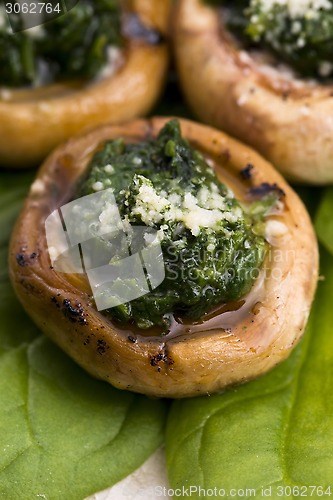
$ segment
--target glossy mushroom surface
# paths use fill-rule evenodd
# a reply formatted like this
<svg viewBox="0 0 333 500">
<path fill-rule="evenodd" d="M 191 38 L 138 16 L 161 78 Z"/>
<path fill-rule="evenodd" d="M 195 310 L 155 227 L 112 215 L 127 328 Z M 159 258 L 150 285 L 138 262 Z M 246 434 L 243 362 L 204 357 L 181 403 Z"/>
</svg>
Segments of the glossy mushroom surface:
<svg viewBox="0 0 333 500">
<path fill-rule="evenodd" d="M 324 84 L 314 80 L 300 79 L 290 72 L 286 73 L 275 62 L 267 61 L 264 53 L 254 54 L 242 50 L 239 44 L 223 25 L 223 10 L 209 6 L 202 0 L 179 0 L 174 12 L 173 21 L 174 49 L 182 87 L 186 97 L 195 114 L 206 123 L 218 127 L 255 148 L 289 179 L 311 184 L 324 185 L 333 181 L 333 83 Z"/>
<path fill-rule="evenodd" d="M 10 250 L 10 272 L 12 281 L 21 303 L 38 326 L 79 364 L 95 377 L 105 380 L 117 387 L 159 397 L 186 397 L 216 392 L 236 383 L 240 383 L 263 374 L 285 358 L 303 334 L 316 286 L 318 274 L 318 248 L 310 219 L 300 199 L 269 163 L 252 150 L 219 131 L 190 121 L 180 120 L 182 135 L 213 164 L 220 179 L 233 188 L 236 196 L 245 200 L 251 190 L 274 184 L 284 192 L 282 212 L 269 220 L 271 246 L 264 266 L 249 295 L 237 304 L 221 304 L 221 308 L 196 323 L 181 323 L 167 336 L 147 336 L 142 330 L 119 326 L 95 308 L 90 288 L 85 275 L 59 273 L 52 268 L 45 235 L 45 219 L 55 210 L 71 200 L 95 150 L 103 141 L 122 137 L 127 142 L 138 142 L 157 135 L 168 118 L 154 118 L 150 120 L 138 120 L 122 126 L 105 126 L 73 139 L 56 149 L 41 168 L 33 184 L 12 236 Z"/>
<path fill-rule="evenodd" d="M 85 82 L 70 82 L 62 84 L 52 84 L 32 89 L 5 90 L 0 93 L 0 162 L 2 166 L 23 168 L 35 166 L 58 144 L 81 131 L 106 123 L 121 123 L 146 114 L 155 103 L 161 92 L 165 79 L 169 61 L 169 53 L 166 38 L 169 24 L 170 0 L 124 0 L 120 3 L 123 11 L 136 14 L 145 27 L 160 35 L 158 41 L 153 43 L 148 38 L 129 33 L 125 46 L 121 51 L 119 67 L 110 75 L 95 81 Z"/>
</svg>

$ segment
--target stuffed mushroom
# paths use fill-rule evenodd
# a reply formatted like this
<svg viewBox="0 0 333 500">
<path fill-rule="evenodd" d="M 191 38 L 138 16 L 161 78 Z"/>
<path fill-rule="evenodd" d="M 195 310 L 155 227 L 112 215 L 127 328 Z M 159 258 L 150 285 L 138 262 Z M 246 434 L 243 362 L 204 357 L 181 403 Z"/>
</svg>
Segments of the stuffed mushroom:
<svg viewBox="0 0 333 500">
<path fill-rule="evenodd" d="M 22 19 L 17 15 L 6 15 L 4 7 L 0 7 L 0 165 L 8 167 L 28 167 L 37 165 L 56 145 L 82 130 L 105 123 L 120 123 L 147 113 L 158 98 L 165 79 L 168 63 L 168 49 L 166 39 L 169 15 L 169 0 L 93 0 L 81 0 L 71 11 L 42 25 L 23 30 Z"/>
<path fill-rule="evenodd" d="M 105 126 L 73 139 L 56 149 L 40 169 L 12 235 L 10 250 L 10 272 L 12 281 L 21 303 L 39 327 L 89 373 L 120 388 L 160 397 L 186 397 L 216 392 L 236 383 L 244 382 L 266 372 L 287 356 L 303 334 L 317 282 L 318 268 L 317 244 L 309 217 L 300 199 L 273 167 L 252 150 L 215 129 L 184 120 L 154 118 L 134 122 L 121 126 Z"/>
<path fill-rule="evenodd" d="M 332 1 L 288 1 L 241 0 L 237 1 L 221 0 L 179 0 L 174 16 L 174 46 L 181 83 L 185 94 L 196 115 L 205 122 L 218 127 L 254 147 L 291 180 L 320 185 L 333 182 L 333 80 L 333 5 Z"/>
</svg>

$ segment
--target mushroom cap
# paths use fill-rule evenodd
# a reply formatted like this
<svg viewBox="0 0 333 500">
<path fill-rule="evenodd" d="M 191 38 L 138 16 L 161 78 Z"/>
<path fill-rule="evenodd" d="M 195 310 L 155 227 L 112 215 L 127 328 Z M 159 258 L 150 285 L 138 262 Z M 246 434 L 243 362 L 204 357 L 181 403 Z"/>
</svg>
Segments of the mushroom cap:
<svg viewBox="0 0 333 500">
<path fill-rule="evenodd" d="M 216 316 L 212 323 L 208 321 L 199 322 L 189 334 L 185 330 L 174 336 L 146 336 L 119 328 L 110 318 L 97 311 L 87 279 L 84 275 L 59 273 L 52 268 L 48 252 L 45 231 L 45 221 L 49 214 L 73 198 L 77 184 L 84 173 L 96 148 L 104 141 L 121 137 L 127 142 L 140 141 L 156 135 L 169 118 L 152 118 L 117 126 L 107 125 L 72 139 L 55 150 L 43 164 L 31 189 L 11 238 L 10 255 L 10 275 L 17 294 L 26 311 L 43 331 L 89 373 L 118 387 L 153 396 L 179 398 L 216 392 L 236 383 L 240 383 L 261 375 L 286 358 L 303 333 L 306 324 L 318 277 L 318 248 L 310 219 L 300 199 L 276 170 L 257 153 L 221 132 L 187 120 L 180 119 L 182 132 L 192 145 L 214 163 L 217 174 L 224 182 L 233 181 L 245 194 L 251 187 L 276 183 L 284 192 L 284 210 L 280 220 L 285 229 L 283 236 L 278 231 L 265 267 L 265 274 L 258 278 L 243 306 L 237 310 Z M 240 174 L 248 164 L 253 166 L 250 178 L 244 179 Z"/>
<path fill-rule="evenodd" d="M 285 74 L 278 68 L 264 64 L 247 52 L 241 49 L 223 26 L 223 10 L 205 5 L 204 0 L 178 0 L 173 17 L 173 30 L 174 48 L 181 84 L 185 95 L 192 109 L 201 120 L 213 126 L 220 128 L 255 148 L 289 179 L 310 184 L 322 185 L 333 182 L 333 85 L 298 78 Z"/>
<path fill-rule="evenodd" d="M 169 52 L 166 40 L 154 45 L 144 40 L 129 39 L 123 51 L 123 62 L 113 75 L 94 81 L 85 82 L 81 84 L 70 82 L 62 84 L 52 84 L 33 89 L 23 89 L 13 90 L 0 94 L 0 164 L 7 167 L 20 168 L 35 166 L 49 154 L 56 146 L 79 132 L 107 123 L 121 123 L 146 114 L 154 104 L 159 96 L 165 80 L 169 62 Z M 147 26 L 160 32 L 162 36 L 166 36 L 169 22 L 170 0 L 122 0 L 121 5 L 127 10 L 136 13 Z"/>
</svg>

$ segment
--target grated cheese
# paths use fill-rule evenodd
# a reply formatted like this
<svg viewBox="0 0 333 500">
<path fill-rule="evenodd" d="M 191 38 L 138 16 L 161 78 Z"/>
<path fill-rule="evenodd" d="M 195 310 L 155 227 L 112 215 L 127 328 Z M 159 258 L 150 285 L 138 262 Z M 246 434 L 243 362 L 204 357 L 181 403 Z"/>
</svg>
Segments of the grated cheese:
<svg viewBox="0 0 333 500">
<path fill-rule="evenodd" d="M 147 225 L 157 224 L 163 221 L 169 224 L 179 222 L 189 229 L 194 236 L 198 236 L 202 228 L 214 230 L 221 228 L 222 221 L 235 222 L 239 220 L 242 216 L 242 212 L 240 206 L 232 212 L 226 209 L 225 198 L 214 190 L 211 190 L 206 186 L 201 187 L 196 197 L 191 192 L 186 192 L 182 195 L 173 192 L 168 198 L 163 196 L 156 191 L 151 181 L 142 176 L 137 175 L 135 181 L 139 187 L 131 214 L 138 217 Z"/>
<path fill-rule="evenodd" d="M 274 245 L 275 244 L 277 240 L 279 240 L 287 235 L 288 231 L 288 227 L 282 222 L 277 220 L 268 220 L 266 223 L 265 233 L 265 237 L 268 242 L 272 245 Z"/>
<path fill-rule="evenodd" d="M 92 185 L 93 190 L 97 192 L 98 191 L 100 191 L 104 189 L 104 186 L 102 182 L 98 181 L 96 182 Z"/>
<path fill-rule="evenodd" d="M 40 179 L 36 179 L 31 186 L 30 190 L 32 194 L 37 194 L 35 195 L 42 194 L 43 194 L 45 190 L 45 182 Z"/>
<path fill-rule="evenodd" d="M 307 44 L 307 40 L 310 36 L 306 27 L 313 22 L 318 23 L 318 22 L 325 23 L 325 14 L 332 15 L 332 11 L 333 7 L 332 0 L 250 0 L 248 9 L 250 26 L 253 40 L 257 42 L 263 40 L 277 52 L 281 50 L 286 54 L 292 54 L 305 48 Z M 329 61 L 321 60 L 318 58 L 316 72 L 323 78 L 329 77 L 333 71 L 333 66 Z M 243 99 L 247 97 L 241 96 L 238 103 L 239 107 L 244 104 Z M 289 26 L 291 37 L 286 36 L 286 25 Z M 323 25 L 323 30 L 326 34 L 327 28 Z M 305 28 L 303 28 L 303 22 L 305 22 Z"/>
<path fill-rule="evenodd" d="M 319 10 L 330 10 L 332 7 L 330 0 L 251 0 L 251 5 L 255 4 L 256 5 L 260 4 L 261 7 L 264 12 L 268 13 L 273 10 L 277 6 L 282 6 L 287 7 L 289 16 L 292 18 L 296 18 L 308 16 L 311 17 L 315 16 Z"/>
<path fill-rule="evenodd" d="M 109 174 L 113 174 L 114 172 L 114 168 L 111 164 L 107 164 L 104 168 L 104 171 Z"/>
</svg>

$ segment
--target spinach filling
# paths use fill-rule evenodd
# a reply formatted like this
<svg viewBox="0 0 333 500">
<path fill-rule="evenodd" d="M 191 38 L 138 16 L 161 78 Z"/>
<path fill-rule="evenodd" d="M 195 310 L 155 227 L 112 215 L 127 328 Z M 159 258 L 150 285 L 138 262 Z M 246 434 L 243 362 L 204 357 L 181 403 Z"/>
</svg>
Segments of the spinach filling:
<svg viewBox="0 0 333 500">
<path fill-rule="evenodd" d="M 117 0 L 80 0 L 77 5 L 65 14 L 30 30 L 20 31 L 24 27 L 23 18 L 19 15 L 14 14 L 10 17 L 15 33 L 13 34 L 9 24 L 9 20 L 2 9 L 0 13 L 0 85 L 11 87 L 16 87 L 40 84 L 69 79 L 93 79 L 104 68 L 108 61 L 108 48 L 122 45 L 120 19 L 120 13 Z M 53 0 L 54 7 L 60 3 Z"/>
<path fill-rule="evenodd" d="M 210 3 L 225 6 L 226 22 L 228 28 L 236 34 L 247 48 L 263 47 L 273 53 L 281 60 L 289 64 L 302 75 L 323 78 L 331 76 L 333 72 L 333 0 L 308 0 L 304 1 L 294 0 L 269 0 L 206 0 Z"/>
<path fill-rule="evenodd" d="M 129 322 L 143 329 L 158 325 L 168 329 L 174 313 L 197 321 L 216 305 L 230 301 L 236 301 L 249 292 L 263 263 L 268 246 L 263 236 L 264 216 L 276 201 L 276 195 L 271 193 L 260 202 L 256 202 L 246 209 L 236 200 L 232 192 L 222 183 L 200 153 L 196 150 L 182 137 L 179 122 L 173 119 L 166 124 L 157 137 L 138 144 L 126 144 L 122 139 L 106 142 L 101 150 L 96 153 L 91 162 L 88 175 L 80 187 L 76 198 L 109 188 L 113 190 L 122 219 L 133 226 L 148 226 L 157 230 L 163 254 L 165 269 L 165 279 L 156 289 L 141 297 L 107 311 L 113 319 L 122 323 Z"/>
</svg>

